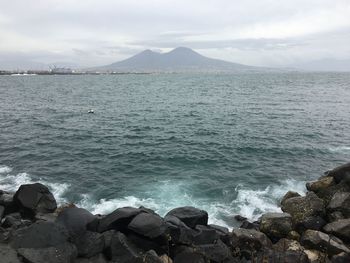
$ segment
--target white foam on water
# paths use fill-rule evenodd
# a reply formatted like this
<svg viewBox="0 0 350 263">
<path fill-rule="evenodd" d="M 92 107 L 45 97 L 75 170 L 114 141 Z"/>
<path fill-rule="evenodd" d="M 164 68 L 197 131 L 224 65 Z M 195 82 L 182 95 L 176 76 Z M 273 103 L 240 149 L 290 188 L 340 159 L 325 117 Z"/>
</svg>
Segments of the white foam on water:
<svg viewBox="0 0 350 263">
<path fill-rule="evenodd" d="M 5 166 L 0 166 L 0 189 L 10 192 L 16 192 L 20 186 L 24 184 L 29 184 L 37 182 L 47 186 L 53 194 L 56 200 L 60 204 L 68 201 L 64 198 L 64 194 L 69 190 L 69 184 L 63 183 L 54 183 L 46 181 L 42 179 L 37 180 L 33 180 L 28 173 L 24 173 L 12 174 L 12 168 Z"/>
<path fill-rule="evenodd" d="M 7 166 L 0 165 L 0 174 L 7 174 L 11 172 L 12 170 L 12 168 Z"/>
<path fill-rule="evenodd" d="M 329 151 L 334 152 L 349 153 L 350 153 L 350 146 L 341 146 L 337 147 L 331 147 L 330 146 Z"/>
<path fill-rule="evenodd" d="M 236 187 L 237 194 L 237 198 L 231 202 L 231 206 L 234 212 L 247 218 L 251 220 L 256 220 L 263 214 L 269 212 L 281 212 L 279 205 L 279 203 L 284 194 L 290 190 L 303 194 L 306 190 L 304 181 L 297 181 L 292 179 L 288 179 L 278 184 L 272 185 L 260 190 L 255 190 L 244 187 L 240 185 Z"/>
</svg>

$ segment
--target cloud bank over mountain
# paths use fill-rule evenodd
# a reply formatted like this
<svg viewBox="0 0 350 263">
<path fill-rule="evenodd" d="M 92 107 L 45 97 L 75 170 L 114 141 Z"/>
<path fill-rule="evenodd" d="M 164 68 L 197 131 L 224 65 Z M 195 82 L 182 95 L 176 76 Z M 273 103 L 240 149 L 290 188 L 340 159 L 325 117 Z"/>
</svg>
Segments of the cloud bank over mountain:
<svg viewBox="0 0 350 263">
<path fill-rule="evenodd" d="M 258 1 L 252 0 L 242 1 L 220 0 L 216 1 L 202 0 L 187 1 L 183 0 L 147 0 L 143 1 L 131 0 L 106 0 L 100 1 L 94 0 L 82 1 L 60 0 L 33 1 L 29 4 L 26 0 L 15 0 L 2 3 L 0 11 L 0 62 L 8 59 L 25 60 L 48 64 L 61 61 L 70 62 L 84 66 L 103 65 L 127 58 L 131 55 L 146 49 L 158 50 L 166 52 L 177 46 L 187 46 L 207 56 L 244 64 L 260 66 L 287 66 L 316 61 L 339 60 L 350 59 L 350 1 L 346 0 L 290 0 L 278 1 L 262 0 Z"/>
</svg>

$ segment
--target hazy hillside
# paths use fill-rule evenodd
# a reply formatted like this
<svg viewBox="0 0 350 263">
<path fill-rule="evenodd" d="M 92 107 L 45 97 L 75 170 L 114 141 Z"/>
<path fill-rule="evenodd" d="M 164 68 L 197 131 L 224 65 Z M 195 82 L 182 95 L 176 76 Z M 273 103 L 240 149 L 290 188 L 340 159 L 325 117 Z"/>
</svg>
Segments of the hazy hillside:
<svg viewBox="0 0 350 263">
<path fill-rule="evenodd" d="M 172 72 L 194 71 L 197 72 L 216 71 L 220 72 L 225 71 L 251 71 L 268 70 L 267 68 L 263 68 L 248 66 L 240 64 L 223 61 L 224 60 L 213 59 L 203 56 L 196 52 L 188 48 L 183 47 L 179 47 L 167 53 L 158 53 L 150 50 L 146 50 L 136 55 L 125 60 L 108 65 L 94 68 L 94 70 L 105 71 L 117 71 L 121 72 L 126 71 L 149 72 L 165 72 L 163 71 Z"/>
</svg>

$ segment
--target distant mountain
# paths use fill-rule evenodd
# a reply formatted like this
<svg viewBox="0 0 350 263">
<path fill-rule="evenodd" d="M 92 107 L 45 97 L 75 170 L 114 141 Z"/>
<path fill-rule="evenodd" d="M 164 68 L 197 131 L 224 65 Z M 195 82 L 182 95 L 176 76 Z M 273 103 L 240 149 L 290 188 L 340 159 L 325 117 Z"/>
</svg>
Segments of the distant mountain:
<svg viewBox="0 0 350 263">
<path fill-rule="evenodd" d="M 184 72 L 188 71 L 193 72 L 211 72 L 254 71 L 270 70 L 267 68 L 263 68 L 244 65 L 206 57 L 188 48 L 183 47 L 179 47 L 167 53 L 158 53 L 150 50 L 146 50 L 131 57 L 125 60 L 108 65 L 94 68 L 90 70 L 103 71 L 130 72 Z"/>
<path fill-rule="evenodd" d="M 309 62 L 302 63 L 291 65 L 295 68 L 301 69 L 309 71 L 333 71 L 346 72 L 350 72 L 350 59 L 342 60 L 340 60 L 328 58 L 328 59 L 317 60 Z"/>
</svg>

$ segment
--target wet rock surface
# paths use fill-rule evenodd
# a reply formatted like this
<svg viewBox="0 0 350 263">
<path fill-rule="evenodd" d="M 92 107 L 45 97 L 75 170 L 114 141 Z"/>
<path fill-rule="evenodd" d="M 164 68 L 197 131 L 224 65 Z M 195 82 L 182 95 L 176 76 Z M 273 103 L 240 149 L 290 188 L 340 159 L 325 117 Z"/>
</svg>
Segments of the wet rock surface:
<svg viewBox="0 0 350 263">
<path fill-rule="evenodd" d="M 305 196 L 291 191 L 285 194 L 281 202 L 282 213 L 265 213 L 258 221 L 252 222 L 238 215 L 231 218 L 241 223 L 241 227 L 230 230 L 219 225 L 208 225 L 208 212 L 192 207 L 180 207 L 172 210 L 164 217 L 145 207 L 135 208 L 129 207 L 119 208 L 107 215 L 93 215 L 88 211 L 70 204 L 58 208 L 55 199 L 46 186 L 35 184 L 21 186 L 15 194 L 0 191 L 0 263 L 11 263 L 75 263 L 105 263 L 109 262 L 128 263 L 187 263 L 278 262 L 350 262 L 350 183 L 349 179 L 350 163 L 329 171 L 319 179 L 307 184 L 308 191 Z"/>
</svg>

